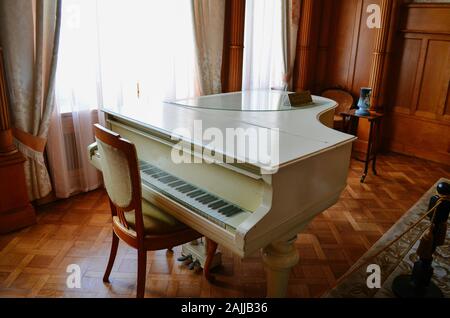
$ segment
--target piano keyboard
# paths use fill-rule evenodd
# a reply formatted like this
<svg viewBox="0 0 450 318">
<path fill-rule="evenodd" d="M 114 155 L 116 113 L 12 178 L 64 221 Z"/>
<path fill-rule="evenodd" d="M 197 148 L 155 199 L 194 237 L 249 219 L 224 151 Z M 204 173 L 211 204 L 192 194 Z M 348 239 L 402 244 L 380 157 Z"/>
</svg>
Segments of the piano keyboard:
<svg viewBox="0 0 450 318">
<path fill-rule="evenodd" d="M 243 222 L 251 213 L 209 192 L 172 175 L 167 172 L 156 167 L 147 162 L 140 160 L 139 163 L 142 183 L 152 188 L 187 207 L 194 212 L 206 218 L 212 222 L 228 230 L 235 231 L 239 224 Z"/>
</svg>

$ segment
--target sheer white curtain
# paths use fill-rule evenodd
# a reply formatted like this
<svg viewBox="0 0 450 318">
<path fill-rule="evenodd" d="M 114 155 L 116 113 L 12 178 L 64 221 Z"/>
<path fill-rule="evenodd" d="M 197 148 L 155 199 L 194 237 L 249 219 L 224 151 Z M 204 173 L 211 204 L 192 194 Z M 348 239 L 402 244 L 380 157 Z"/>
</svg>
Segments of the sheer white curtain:
<svg viewBox="0 0 450 318">
<path fill-rule="evenodd" d="M 92 125 L 99 119 L 96 110 L 104 105 L 120 106 L 127 105 L 135 105 L 139 107 L 150 107 L 154 103 L 166 99 L 196 96 L 198 89 L 196 70 L 194 32 L 192 22 L 192 10 L 190 0 L 169 0 L 159 1 L 137 0 L 63 0 L 63 6 L 60 51 L 57 71 L 56 90 L 56 107 L 51 126 L 47 151 L 50 169 L 57 197 L 67 197 L 77 192 L 88 191 L 97 187 L 101 184 L 100 174 L 88 163 L 87 145 L 94 141 Z M 73 125 L 74 137 L 68 133 Z"/>
<path fill-rule="evenodd" d="M 283 88 L 284 84 L 283 78 L 284 70 L 282 20 L 282 0 L 246 0 L 246 9 L 244 44 L 243 89 L 260 89 Z"/>
<path fill-rule="evenodd" d="M 300 9 L 300 0 L 246 0 L 246 7 L 244 49 L 243 89 L 288 89 L 291 83 L 292 72 L 295 56 L 296 43 Z"/>
</svg>

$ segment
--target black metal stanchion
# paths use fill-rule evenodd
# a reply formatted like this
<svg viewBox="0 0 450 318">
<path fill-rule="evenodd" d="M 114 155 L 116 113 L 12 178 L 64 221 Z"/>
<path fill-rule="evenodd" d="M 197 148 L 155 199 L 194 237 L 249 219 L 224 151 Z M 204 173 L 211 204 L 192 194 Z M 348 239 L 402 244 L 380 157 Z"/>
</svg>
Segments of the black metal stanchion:
<svg viewBox="0 0 450 318">
<path fill-rule="evenodd" d="M 392 285 L 392 290 L 397 297 L 406 298 L 438 298 L 443 297 L 441 290 L 431 280 L 433 273 L 433 269 L 432 265 L 433 259 L 433 255 L 437 247 L 444 244 L 447 230 L 447 222 L 450 210 L 450 184 L 441 181 L 437 187 L 438 194 L 432 197 L 429 204 L 429 211 L 439 203 L 434 212 L 430 216 L 432 224 L 426 233 L 422 236 L 417 253 L 420 259 L 414 263 L 413 269 L 411 275 L 401 275 L 395 278 Z"/>
</svg>

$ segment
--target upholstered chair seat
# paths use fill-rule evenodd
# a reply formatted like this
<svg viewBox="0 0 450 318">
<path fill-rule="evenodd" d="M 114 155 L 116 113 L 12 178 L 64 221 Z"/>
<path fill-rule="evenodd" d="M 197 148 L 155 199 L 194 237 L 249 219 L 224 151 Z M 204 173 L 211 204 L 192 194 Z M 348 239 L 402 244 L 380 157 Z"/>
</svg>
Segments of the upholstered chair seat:
<svg viewBox="0 0 450 318">
<path fill-rule="evenodd" d="M 147 201 L 142 199 L 142 211 L 144 230 L 145 235 L 151 235 L 166 234 L 182 230 L 187 228 L 187 226 L 179 221 L 169 214 L 161 210 Z M 132 230 L 136 230 L 135 215 L 134 211 L 130 211 L 125 213 L 125 218 L 129 226 Z"/>
</svg>

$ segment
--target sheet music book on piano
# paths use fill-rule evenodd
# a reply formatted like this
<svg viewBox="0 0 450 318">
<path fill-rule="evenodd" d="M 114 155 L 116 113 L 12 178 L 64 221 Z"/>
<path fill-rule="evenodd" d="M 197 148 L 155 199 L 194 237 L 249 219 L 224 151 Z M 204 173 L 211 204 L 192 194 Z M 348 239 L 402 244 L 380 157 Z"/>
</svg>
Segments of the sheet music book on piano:
<svg viewBox="0 0 450 318">
<path fill-rule="evenodd" d="M 288 94 L 289 101 L 291 106 L 293 107 L 312 106 L 313 104 L 313 100 L 310 91 L 299 91 L 301 92 L 291 93 L 293 94 Z"/>
</svg>

